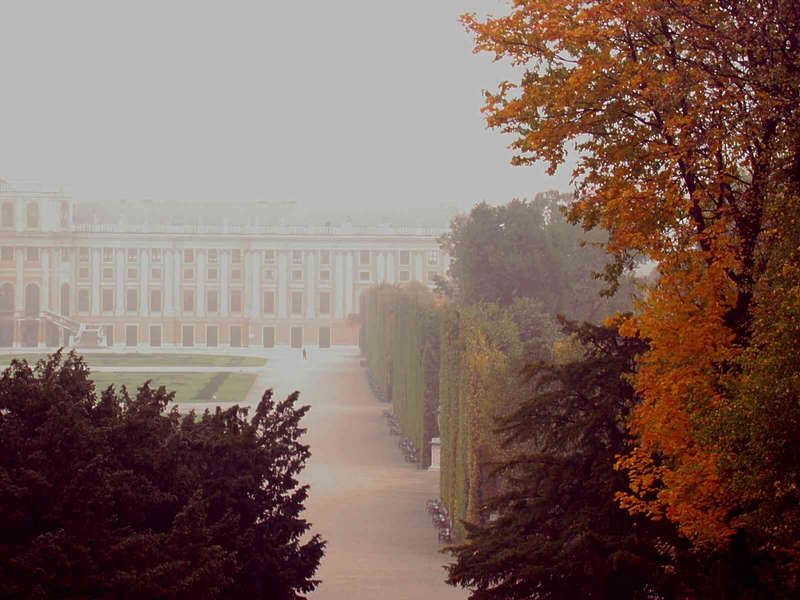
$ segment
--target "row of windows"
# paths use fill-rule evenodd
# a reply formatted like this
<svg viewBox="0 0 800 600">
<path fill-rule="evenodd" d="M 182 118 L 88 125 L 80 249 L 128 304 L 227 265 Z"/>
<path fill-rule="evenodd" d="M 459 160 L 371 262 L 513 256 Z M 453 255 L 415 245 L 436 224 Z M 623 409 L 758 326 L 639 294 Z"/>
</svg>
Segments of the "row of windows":
<svg viewBox="0 0 800 600">
<path fill-rule="evenodd" d="M 113 312 L 115 308 L 115 294 L 113 289 L 105 288 L 101 290 L 100 306 L 101 312 Z M 125 312 L 139 312 L 139 289 L 127 289 L 125 296 Z M 302 314 L 304 309 L 304 292 L 291 292 L 289 306 L 291 314 Z M 262 310 L 263 314 L 274 314 L 276 310 L 275 292 L 264 290 Z M 219 312 L 219 293 L 215 290 L 208 290 L 206 294 L 206 312 L 215 313 Z M 241 313 L 243 309 L 243 298 L 241 290 L 233 290 L 230 294 L 230 313 Z M 149 310 L 154 313 L 161 312 L 163 308 L 161 290 L 151 290 L 149 300 Z M 78 312 L 90 312 L 90 289 L 78 289 Z M 319 300 L 318 309 L 320 315 L 329 315 L 331 311 L 331 298 L 329 292 L 320 292 L 318 296 Z M 195 308 L 195 290 L 183 290 L 182 307 L 184 312 L 193 312 Z"/>
<path fill-rule="evenodd" d="M 235 347 L 241 347 L 247 344 L 248 328 L 240 325 L 230 325 L 228 330 L 230 346 Z M 203 330 L 193 324 L 184 324 L 181 328 L 181 344 L 185 347 L 195 346 L 195 334 Z M 131 324 L 124 326 L 123 332 L 125 336 L 124 344 L 128 346 L 138 346 L 140 329 L 139 325 Z M 208 347 L 215 347 L 219 344 L 221 330 L 219 326 L 210 324 L 205 326 L 206 337 L 205 342 Z M 149 345 L 158 347 L 162 345 L 162 325 L 149 325 Z M 276 339 L 276 327 L 267 326 L 262 328 L 262 339 L 264 347 L 274 347 Z M 330 347 L 330 327 L 319 327 L 319 341 L 320 347 Z M 103 333 L 109 346 L 114 344 L 114 325 L 103 325 Z M 302 345 L 302 327 L 292 327 L 292 341 Z"/>
<path fill-rule="evenodd" d="M 12 202 L 4 202 L 0 208 L 0 227 L 7 228 L 15 227 L 14 211 L 14 207 Z M 34 202 L 28 202 L 26 209 L 26 227 L 31 228 L 38 228 L 40 223 L 38 203 Z"/>
</svg>

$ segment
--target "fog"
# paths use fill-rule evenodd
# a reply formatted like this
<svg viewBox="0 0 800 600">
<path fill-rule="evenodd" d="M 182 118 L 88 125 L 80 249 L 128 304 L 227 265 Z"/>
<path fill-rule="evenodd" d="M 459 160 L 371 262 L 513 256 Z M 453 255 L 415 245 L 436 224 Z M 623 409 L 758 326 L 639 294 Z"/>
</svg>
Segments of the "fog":
<svg viewBox="0 0 800 600">
<path fill-rule="evenodd" d="M 401 204 L 464 210 L 484 199 L 495 205 L 551 188 L 568 189 L 569 168 L 549 178 L 543 168 L 516 168 L 509 165 L 508 138 L 487 129 L 480 113 L 483 89 L 493 88 L 504 72 L 486 56 L 473 56 L 471 40 L 457 19 L 465 11 L 500 12 L 505 7 L 497 0 L 416 0 L 400 3 L 348 0 L 341 2 L 199 3 L 189 2 L 112 4 L 101 2 L 40 3 L 4 2 L 3 34 L 0 38 L 0 132 L 0 177 L 30 179 L 61 188 L 83 203 L 147 199 L 158 202 L 295 202 L 298 210 L 333 205 L 347 211 Z"/>
</svg>

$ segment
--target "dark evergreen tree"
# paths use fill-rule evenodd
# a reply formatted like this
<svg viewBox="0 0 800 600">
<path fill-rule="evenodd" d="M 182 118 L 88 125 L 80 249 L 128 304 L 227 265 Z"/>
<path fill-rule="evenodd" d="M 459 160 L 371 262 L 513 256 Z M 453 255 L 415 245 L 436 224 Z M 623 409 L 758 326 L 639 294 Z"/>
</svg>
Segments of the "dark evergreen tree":
<svg viewBox="0 0 800 600">
<path fill-rule="evenodd" d="M 619 508 L 614 495 L 626 486 L 627 477 L 613 468 L 617 457 L 630 441 L 624 422 L 637 399 L 625 376 L 633 371 L 635 356 L 647 349 L 643 340 L 620 337 L 615 328 L 561 321 L 565 334 L 575 336 L 584 349 L 582 357 L 566 364 L 539 363 L 526 368 L 524 392 L 531 395 L 499 427 L 513 456 L 498 469 L 506 488 L 485 506 L 483 523 L 466 524 L 468 540 L 451 551 L 457 561 L 449 566 L 449 584 L 471 588 L 473 600 L 560 599 L 645 599 L 677 597 L 676 558 L 682 551 L 672 525 L 633 517 Z"/>
<path fill-rule="evenodd" d="M 135 396 L 110 388 L 97 397 L 84 360 L 71 353 L 64 361 L 59 353 L 33 367 L 15 360 L 0 381 L 0 598 L 240 598 L 299 599 L 318 585 L 313 577 L 325 547 L 318 535 L 308 535 L 310 525 L 301 516 L 308 487 L 299 485 L 297 476 L 311 452 L 299 440 L 304 431 L 298 424 L 309 407 L 296 407 L 298 392 L 277 403 L 267 390 L 251 419 L 237 406 L 196 417 L 164 412 L 171 396 L 163 387 L 155 390 L 144 384 Z"/>
</svg>

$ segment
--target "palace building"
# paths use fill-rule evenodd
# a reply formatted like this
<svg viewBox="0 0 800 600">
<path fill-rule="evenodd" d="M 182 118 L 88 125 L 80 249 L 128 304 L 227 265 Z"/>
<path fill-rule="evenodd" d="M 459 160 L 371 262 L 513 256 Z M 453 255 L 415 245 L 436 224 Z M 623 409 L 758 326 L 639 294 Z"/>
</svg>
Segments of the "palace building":
<svg viewBox="0 0 800 600">
<path fill-rule="evenodd" d="M 79 223 L 77 202 L 61 193 L 22 188 L 0 180 L 0 347 L 38 348 L 63 346 L 123 348 L 194 347 L 206 348 L 349 345 L 358 343 L 359 292 L 376 283 L 420 282 L 431 287 L 436 276 L 446 274 L 447 258 L 441 254 L 436 239 L 444 230 L 378 227 L 199 224 Z"/>
</svg>

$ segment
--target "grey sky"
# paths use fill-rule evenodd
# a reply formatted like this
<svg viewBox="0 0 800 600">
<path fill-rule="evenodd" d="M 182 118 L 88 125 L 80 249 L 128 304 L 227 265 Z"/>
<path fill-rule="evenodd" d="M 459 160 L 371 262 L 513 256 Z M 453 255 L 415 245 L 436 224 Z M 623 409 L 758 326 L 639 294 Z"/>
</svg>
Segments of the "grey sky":
<svg viewBox="0 0 800 600">
<path fill-rule="evenodd" d="M 413 204 L 442 203 L 466 208 L 483 199 L 496 204 L 551 188 L 568 189 L 569 173 L 563 169 L 555 179 L 545 176 L 543 168 L 510 167 L 507 137 L 486 129 L 480 112 L 482 91 L 509 73 L 485 56 L 473 56 L 471 40 L 457 20 L 464 11 L 503 13 L 505 5 L 498 0 L 308 0 L 285 2 L 3 2 L 3 32 L 0 36 L 0 176 L 35 179 L 63 187 L 78 199 L 133 198 L 189 200 L 297 200 L 299 204 L 337 203 L 350 207 L 382 202 Z"/>
</svg>

